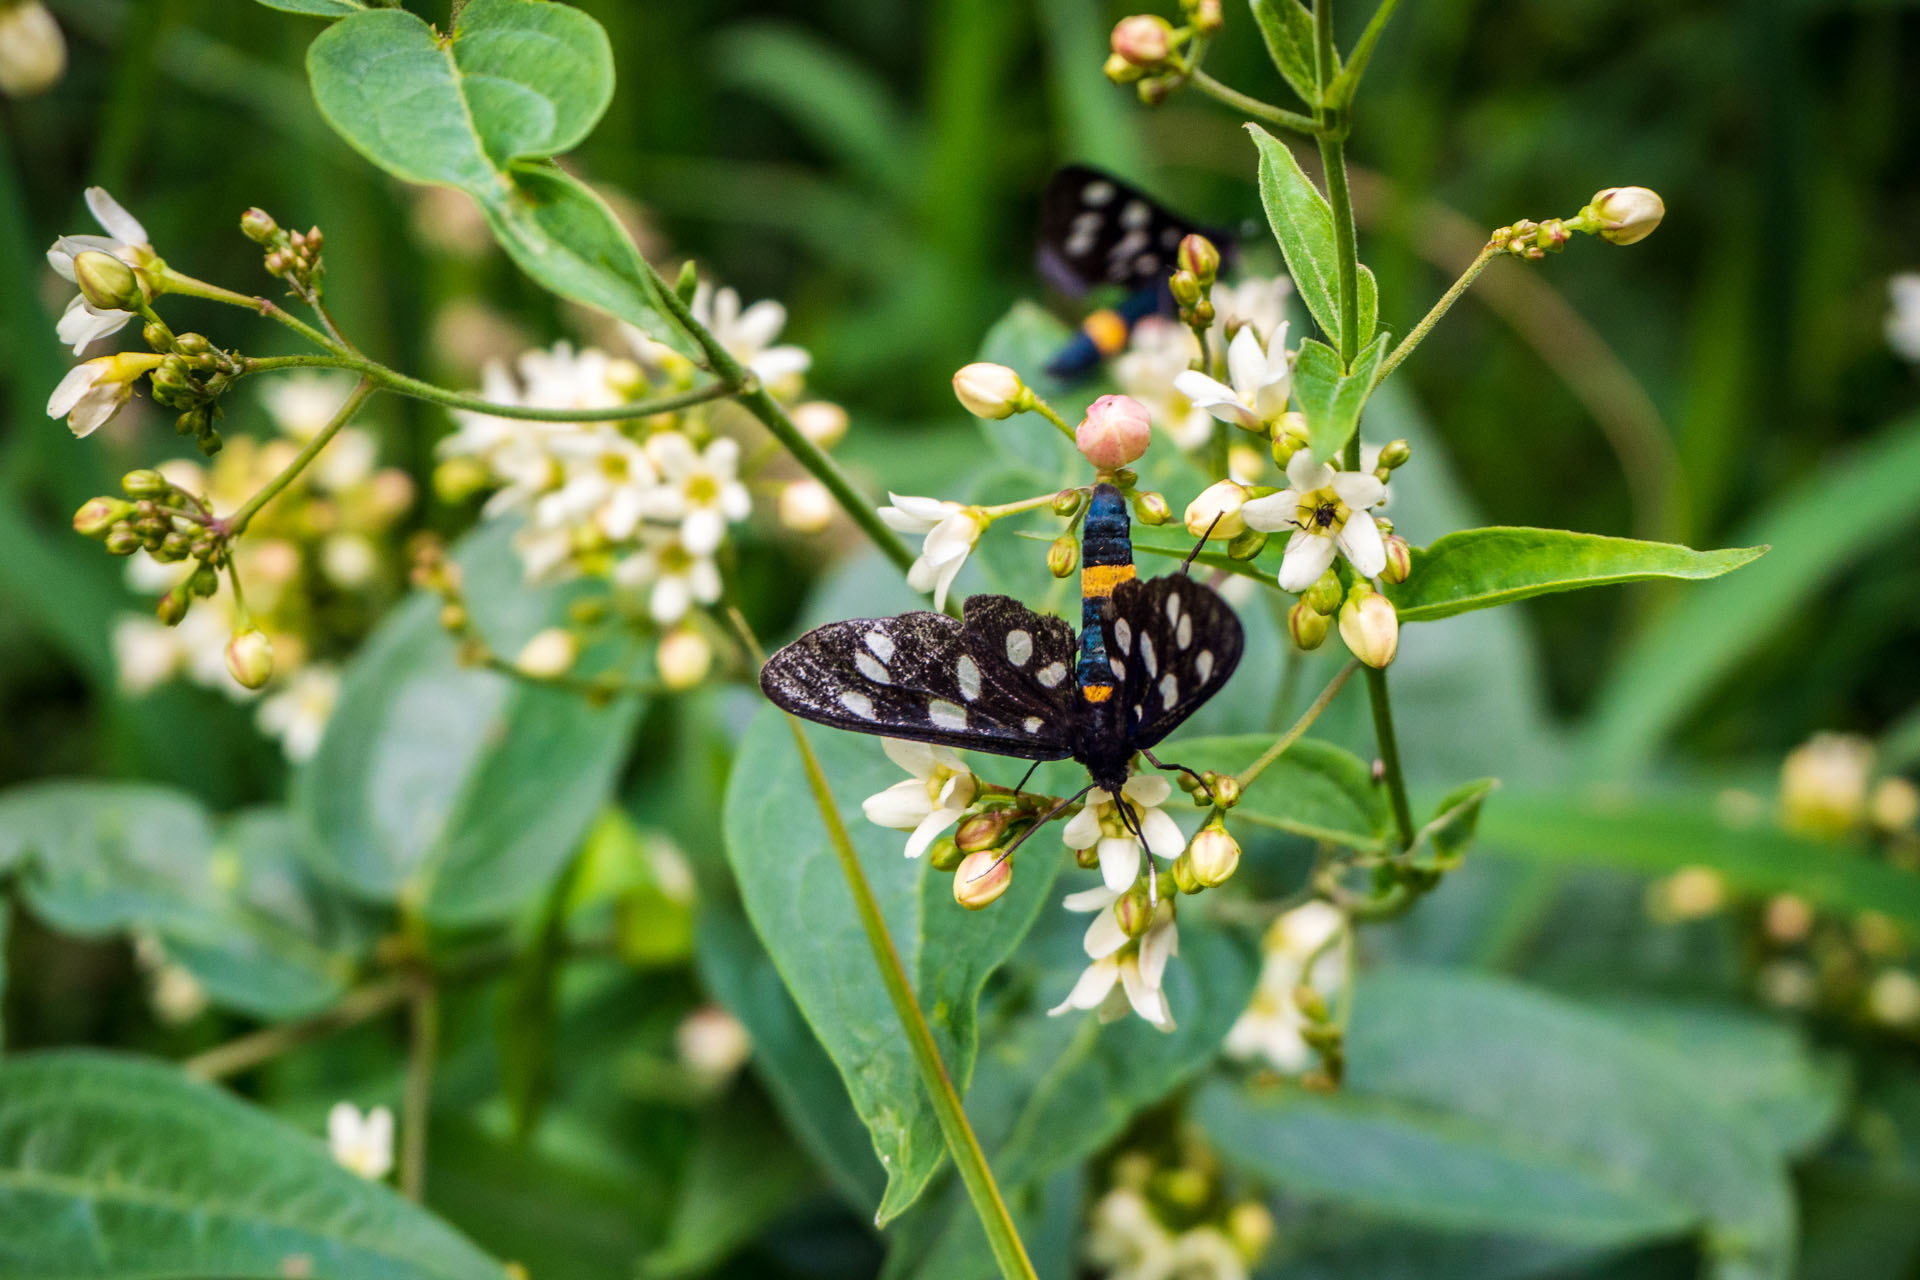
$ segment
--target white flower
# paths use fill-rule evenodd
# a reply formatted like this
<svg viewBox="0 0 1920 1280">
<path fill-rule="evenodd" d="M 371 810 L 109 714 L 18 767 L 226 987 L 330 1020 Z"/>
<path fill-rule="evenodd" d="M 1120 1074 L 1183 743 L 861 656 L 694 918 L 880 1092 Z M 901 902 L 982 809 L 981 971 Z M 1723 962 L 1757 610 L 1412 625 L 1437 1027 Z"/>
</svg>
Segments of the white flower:
<svg viewBox="0 0 1920 1280">
<path fill-rule="evenodd" d="M 67 63 L 66 45 L 59 26 L 40 0 L 22 0 L 15 4 L 0 5 L 0 91 L 14 97 L 32 96 L 50 88 L 63 74 Z"/>
<path fill-rule="evenodd" d="M 263 733 L 278 739 L 288 760 L 297 764 L 310 759 L 316 751 L 338 699 L 340 680 L 338 672 L 330 666 L 317 663 L 295 670 L 277 691 L 262 700 L 256 714 L 256 723 Z"/>
<path fill-rule="evenodd" d="M 1282 590 L 1304 592 L 1326 571 L 1338 553 L 1344 555 L 1363 578 L 1375 578 L 1386 566 L 1385 546 L 1370 510 L 1385 497 L 1385 485 L 1372 473 L 1338 471 L 1329 465 L 1314 462 L 1307 448 L 1294 452 L 1287 466 L 1288 489 L 1245 503 L 1241 513 L 1248 527 L 1268 533 L 1292 526 L 1293 530 L 1277 577 Z"/>
<path fill-rule="evenodd" d="M 1263 1058 L 1279 1071 L 1290 1074 L 1303 1070 L 1313 1061 L 1313 1052 L 1301 1033 L 1308 1023 L 1295 1004 L 1294 991 L 1305 983 L 1327 998 L 1338 992 L 1343 968 L 1333 940 L 1346 926 L 1345 916 L 1328 903 L 1314 900 L 1275 919 L 1264 940 L 1263 968 L 1250 1006 L 1235 1023 L 1222 1047 L 1229 1056 L 1241 1060 Z"/>
<path fill-rule="evenodd" d="M 710 1003 L 693 1011 L 680 1023 L 675 1033 L 675 1044 L 678 1055 L 694 1074 L 710 1085 L 722 1082 L 729 1078 L 746 1062 L 751 1052 L 751 1040 L 745 1027 L 725 1009 Z"/>
<path fill-rule="evenodd" d="M 1121 391 L 1141 402 L 1181 449 L 1193 449 L 1208 441 L 1213 431 L 1213 418 L 1205 409 L 1195 405 L 1175 384 L 1199 353 L 1191 331 L 1172 319 L 1149 315 L 1134 326 L 1127 351 L 1113 361 L 1113 374 Z"/>
<path fill-rule="evenodd" d="M 909 568 L 908 583 L 915 591 L 933 591 L 935 609 L 944 610 L 948 591 L 984 528 L 984 522 L 974 510 L 955 502 L 889 493 L 893 505 L 880 508 L 878 514 L 891 529 L 908 534 L 926 534 L 921 554 Z"/>
<path fill-rule="evenodd" d="M 132 395 L 135 382 L 161 362 L 162 357 L 149 353 L 124 353 L 89 360 L 70 369 L 51 394 L 46 408 L 49 418 L 67 418 L 73 435 L 84 438 L 118 413 Z"/>
<path fill-rule="evenodd" d="M 1174 386 L 1196 405 L 1222 421 L 1262 433 L 1285 412 L 1291 388 L 1292 355 L 1285 350 L 1288 325 L 1282 322 L 1264 344 L 1252 326 L 1242 328 L 1229 343 L 1227 358 L 1230 386 L 1194 369 L 1177 375 Z"/>
<path fill-rule="evenodd" d="M 1885 332 L 1888 343 L 1897 354 L 1910 361 L 1920 362 L 1920 273 L 1908 272 L 1894 275 L 1888 281 L 1891 308 L 1885 320 Z"/>
<path fill-rule="evenodd" d="M 1284 275 L 1267 279 L 1248 278 L 1235 285 L 1216 283 L 1210 296 L 1216 311 L 1216 326 L 1224 333 L 1245 326 L 1252 326 L 1263 339 L 1274 334 L 1286 321 L 1286 301 L 1293 291 L 1290 279 Z"/>
<path fill-rule="evenodd" d="M 1083 809 L 1066 824 L 1062 834 L 1066 846 L 1075 850 L 1097 848 L 1103 881 L 1108 890 L 1123 894 L 1138 878 L 1140 867 L 1139 843 L 1119 813 L 1119 803 L 1109 791 L 1096 787 L 1088 791 Z M 1177 858 L 1186 847 L 1186 839 L 1173 819 L 1160 808 L 1173 791 L 1165 776 L 1136 772 L 1124 785 L 1120 795 L 1145 838 L 1149 853 L 1165 859 Z"/>
<path fill-rule="evenodd" d="M 1095 913 L 1082 946 L 1092 961 L 1060 1004 L 1048 1011 L 1054 1017 L 1072 1010 L 1098 1010 L 1101 1021 L 1110 1021 L 1122 1016 L 1129 1005 L 1138 1016 L 1164 1032 L 1175 1027 L 1162 987 L 1167 961 L 1178 952 L 1177 928 L 1172 900 L 1162 900 L 1145 934 L 1137 942 L 1127 937 L 1112 908 L 1125 892 L 1099 887 L 1067 896 L 1062 903 L 1069 911 Z"/>
<path fill-rule="evenodd" d="M 707 554 L 719 548 L 728 523 L 745 519 L 752 509 L 748 489 L 738 478 L 739 446 L 734 440 L 724 437 L 714 439 L 699 451 L 685 435 L 668 431 L 650 438 L 645 449 L 666 481 L 654 489 L 647 499 L 647 514 L 650 519 L 680 521 L 680 541 L 695 553 Z"/>
<path fill-rule="evenodd" d="M 364 1115 L 349 1102 L 342 1101 L 334 1105 L 328 1116 L 329 1147 L 336 1162 L 361 1177 L 376 1181 L 384 1178 L 393 1168 L 394 1125 L 392 1112 L 384 1106 L 376 1106 Z"/>
<path fill-rule="evenodd" d="M 631 592 L 648 587 L 648 612 L 655 622 L 664 627 L 682 620 L 696 602 L 709 605 L 719 600 L 723 589 L 720 573 L 710 556 L 692 552 L 675 535 L 649 539 L 615 565 L 612 577 L 616 586 Z"/>
<path fill-rule="evenodd" d="M 85 193 L 86 204 L 107 235 L 73 235 L 60 237 L 46 253 L 50 264 L 57 273 L 70 282 L 76 281 L 74 258 L 88 251 L 105 252 L 136 268 L 146 264 L 155 255 L 144 227 L 101 187 L 89 187 Z M 61 341 L 71 344 L 76 355 L 95 340 L 115 333 L 134 317 L 134 312 L 97 308 L 78 295 L 69 302 L 56 327 Z"/>
<path fill-rule="evenodd" d="M 966 765 L 947 747 L 883 737 L 882 746 L 890 760 L 913 775 L 862 802 L 866 818 L 875 825 L 912 832 L 904 851 L 908 858 L 920 857 L 941 833 L 958 820 L 976 796 L 977 782 Z"/>
<path fill-rule="evenodd" d="M 533 498 L 525 485 L 501 492 L 489 506 L 490 511 L 508 492 L 517 492 L 529 505 L 529 517 L 534 530 L 564 530 L 570 535 L 574 528 L 590 526 L 607 539 L 623 542 L 634 535 L 659 489 L 659 477 L 645 449 L 619 431 L 607 426 L 575 428 L 551 434 L 546 443 L 548 459 L 557 467 L 557 485 Z"/>
<path fill-rule="evenodd" d="M 696 320 L 709 330 L 726 350 L 770 388 L 806 373 L 812 358 L 804 349 L 793 345 L 772 345 L 786 322 L 786 308 L 775 300 L 762 300 L 742 309 L 738 293 L 728 286 L 716 290 L 705 282 L 698 285 L 690 307 Z"/>
<path fill-rule="evenodd" d="M 278 428 L 287 435 L 302 442 L 309 441 L 331 422 L 337 411 L 352 389 L 352 378 L 307 369 L 284 374 L 269 382 L 261 395 L 262 403 Z"/>
<path fill-rule="evenodd" d="M 1084 1249 L 1087 1260 L 1106 1270 L 1107 1280 L 1164 1280 L 1171 1275 L 1174 1244 L 1172 1234 L 1159 1222 L 1145 1196 L 1132 1187 L 1114 1187 L 1099 1199 L 1091 1209 Z"/>
</svg>

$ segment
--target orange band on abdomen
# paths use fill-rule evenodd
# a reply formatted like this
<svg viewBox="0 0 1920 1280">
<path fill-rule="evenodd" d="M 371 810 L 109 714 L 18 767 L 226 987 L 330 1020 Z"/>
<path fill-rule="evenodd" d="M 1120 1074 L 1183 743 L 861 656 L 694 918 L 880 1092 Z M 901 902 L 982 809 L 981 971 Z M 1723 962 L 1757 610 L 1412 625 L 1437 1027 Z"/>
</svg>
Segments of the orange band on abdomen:
<svg viewBox="0 0 1920 1280">
<path fill-rule="evenodd" d="M 1101 597 L 1110 597 L 1119 583 L 1134 579 L 1136 575 L 1135 565 L 1129 563 L 1116 565 L 1085 565 L 1082 571 L 1082 598 Z"/>
<path fill-rule="evenodd" d="M 1113 687 L 1109 685 L 1083 685 L 1081 691 L 1085 700 L 1092 703 L 1100 703 L 1109 700 L 1113 693 Z"/>
</svg>

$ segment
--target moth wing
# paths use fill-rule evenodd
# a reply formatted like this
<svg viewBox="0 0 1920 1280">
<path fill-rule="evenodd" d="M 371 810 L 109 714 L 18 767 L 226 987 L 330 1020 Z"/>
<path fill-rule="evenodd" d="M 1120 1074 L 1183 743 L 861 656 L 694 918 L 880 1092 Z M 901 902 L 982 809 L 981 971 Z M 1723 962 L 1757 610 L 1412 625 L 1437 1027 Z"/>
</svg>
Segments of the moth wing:
<svg viewBox="0 0 1920 1280">
<path fill-rule="evenodd" d="M 773 655 L 761 670 L 761 684 L 770 701 L 803 718 L 842 729 L 1035 760 L 1061 759 L 1071 754 L 1074 636 L 1064 620 L 1036 614 L 1008 596 L 975 596 L 964 602 L 964 620 L 922 610 L 888 618 L 844 621 L 814 629 Z"/>
<path fill-rule="evenodd" d="M 1140 190 L 1095 168 L 1075 165 L 1056 171 L 1042 198 L 1040 269 L 1051 284 L 1076 297 L 1101 284 L 1120 285 L 1129 289 L 1162 284 L 1172 270 L 1181 238 L 1201 228 L 1174 214 Z"/>
<path fill-rule="evenodd" d="M 1113 594 L 1113 610 L 1105 624 L 1108 651 L 1120 665 L 1120 687 L 1130 739 L 1135 748 L 1149 749 L 1162 740 L 1226 684 L 1244 651 L 1244 632 L 1231 606 L 1215 590 L 1182 574 L 1120 583 Z"/>
</svg>

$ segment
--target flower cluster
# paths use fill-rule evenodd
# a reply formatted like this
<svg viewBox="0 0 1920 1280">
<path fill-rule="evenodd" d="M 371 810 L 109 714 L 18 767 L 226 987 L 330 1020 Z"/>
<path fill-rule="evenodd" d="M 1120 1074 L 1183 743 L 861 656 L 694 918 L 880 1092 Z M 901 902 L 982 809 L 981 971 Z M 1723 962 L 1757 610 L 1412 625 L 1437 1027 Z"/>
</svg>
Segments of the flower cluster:
<svg viewBox="0 0 1920 1280">
<path fill-rule="evenodd" d="M 1245 1280 L 1276 1234 L 1272 1216 L 1257 1197 L 1234 1194 L 1216 1156 L 1195 1138 L 1184 1134 L 1161 1160 L 1144 1150 L 1126 1150 L 1111 1160 L 1107 1188 L 1091 1206 L 1083 1246 L 1084 1260 L 1110 1280 Z"/>
<path fill-rule="evenodd" d="M 1350 926 L 1344 914 L 1327 902 L 1313 901 L 1277 917 L 1264 935 L 1262 968 L 1251 1004 L 1232 1027 L 1223 1048 L 1230 1058 L 1261 1063 L 1286 1075 L 1299 1075 L 1313 1064 L 1317 1051 L 1330 1065 L 1337 1050 L 1337 1033 L 1329 1021 L 1325 1002 L 1340 993 L 1345 968 L 1338 948 L 1350 941 Z"/>
</svg>

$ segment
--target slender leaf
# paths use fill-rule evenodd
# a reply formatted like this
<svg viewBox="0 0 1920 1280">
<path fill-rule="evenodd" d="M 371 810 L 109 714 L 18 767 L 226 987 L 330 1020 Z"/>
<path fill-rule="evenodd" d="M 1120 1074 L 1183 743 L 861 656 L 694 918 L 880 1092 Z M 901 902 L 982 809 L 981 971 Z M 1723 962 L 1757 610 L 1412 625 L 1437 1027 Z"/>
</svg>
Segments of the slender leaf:
<svg viewBox="0 0 1920 1280">
<path fill-rule="evenodd" d="M 1360 849 L 1379 848 L 1387 828 L 1386 800 L 1367 763 L 1335 745 L 1307 737 L 1296 742 L 1247 787 L 1232 814 L 1234 819 L 1314 839 Z M 1271 734 L 1180 740 L 1170 746 L 1168 757 L 1196 769 L 1236 774 L 1251 765 L 1273 742 Z"/>
<path fill-rule="evenodd" d="M 1413 570 L 1405 583 L 1387 588 L 1402 621 L 1428 621 L 1556 592 L 1660 578 L 1701 580 L 1718 577 L 1760 558 L 1768 549 L 1765 545 L 1699 552 L 1682 546 L 1559 530 L 1495 526 L 1452 533 L 1413 551 Z"/>
<path fill-rule="evenodd" d="M 1319 100 L 1313 19 L 1311 13 L 1297 0 L 1251 0 L 1250 7 L 1275 68 L 1308 106 L 1318 105 Z"/>
<path fill-rule="evenodd" d="M 1302 342 L 1293 373 L 1293 392 L 1308 423 L 1310 444 L 1314 459 L 1324 462 L 1336 456 L 1358 428 L 1361 411 L 1368 397 L 1374 372 L 1387 351 L 1387 334 L 1376 335 L 1356 356 L 1351 370 L 1343 372 L 1339 355 L 1331 348 L 1311 338 Z"/>
<path fill-rule="evenodd" d="M 1435 817 L 1429 821 L 1428 831 L 1437 855 L 1444 860 L 1453 861 L 1462 857 L 1475 836 L 1485 798 L 1499 786 L 1498 780 L 1489 778 L 1469 781 L 1448 792 L 1435 807 Z"/>
<path fill-rule="evenodd" d="M 358 1280 L 479 1280 L 507 1273 L 449 1227 L 387 1188 L 352 1174 L 335 1163 L 320 1142 L 210 1086 L 192 1081 L 170 1066 L 124 1057 L 67 1052 L 21 1056 L 0 1063 L 0 1280 L 103 1280 L 195 1276 L 274 1280 L 290 1275 L 351 1276 Z"/>
<path fill-rule="evenodd" d="M 939 1127 L 855 913 L 849 891 L 827 842 L 784 716 L 766 707 L 746 733 L 728 787 L 723 821 L 727 850 L 749 918 L 802 1012 L 837 1066 L 889 1176 L 877 1217 L 882 1224 L 912 1203 L 925 1187 L 945 1153 Z M 932 869 L 928 860 L 902 857 L 905 834 L 869 825 L 860 816 L 861 801 L 902 778 L 871 738 L 849 734 L 809 732 L 874 892 L 954 1084 L 963 1092 L 971 1078 L 977 1042 L 976 1007 L 984 980 L 1010 955 L 1044 904 L 1061 859 L 1023 860 L 1007 894 L 983 913 L 969 913 L 953 901 L 951 877 Z"/>
<path fill-rule="evenodd" d="M 367 5 L 360 0 L 256 0 L 263 6 L 285 12 L 329 18 L 346 17 L 366 9 Z"/>
<path fill-rule="evenodd" d="M 1332 211 L 1327 201 L 1303 171 L 1290 148 L 1254 123 L 1246 125 L 1259 151 L 1259 184 L 1263 206 L 1302 301 L 1332 345 L 1340 348 L 1340 325 L 1338 261 Z M 1361 265 L 1357 278 L 1357 350 L 1371 342 L 1377 325 L 1377 285 L 1370 270 Z"/>
</svg>

